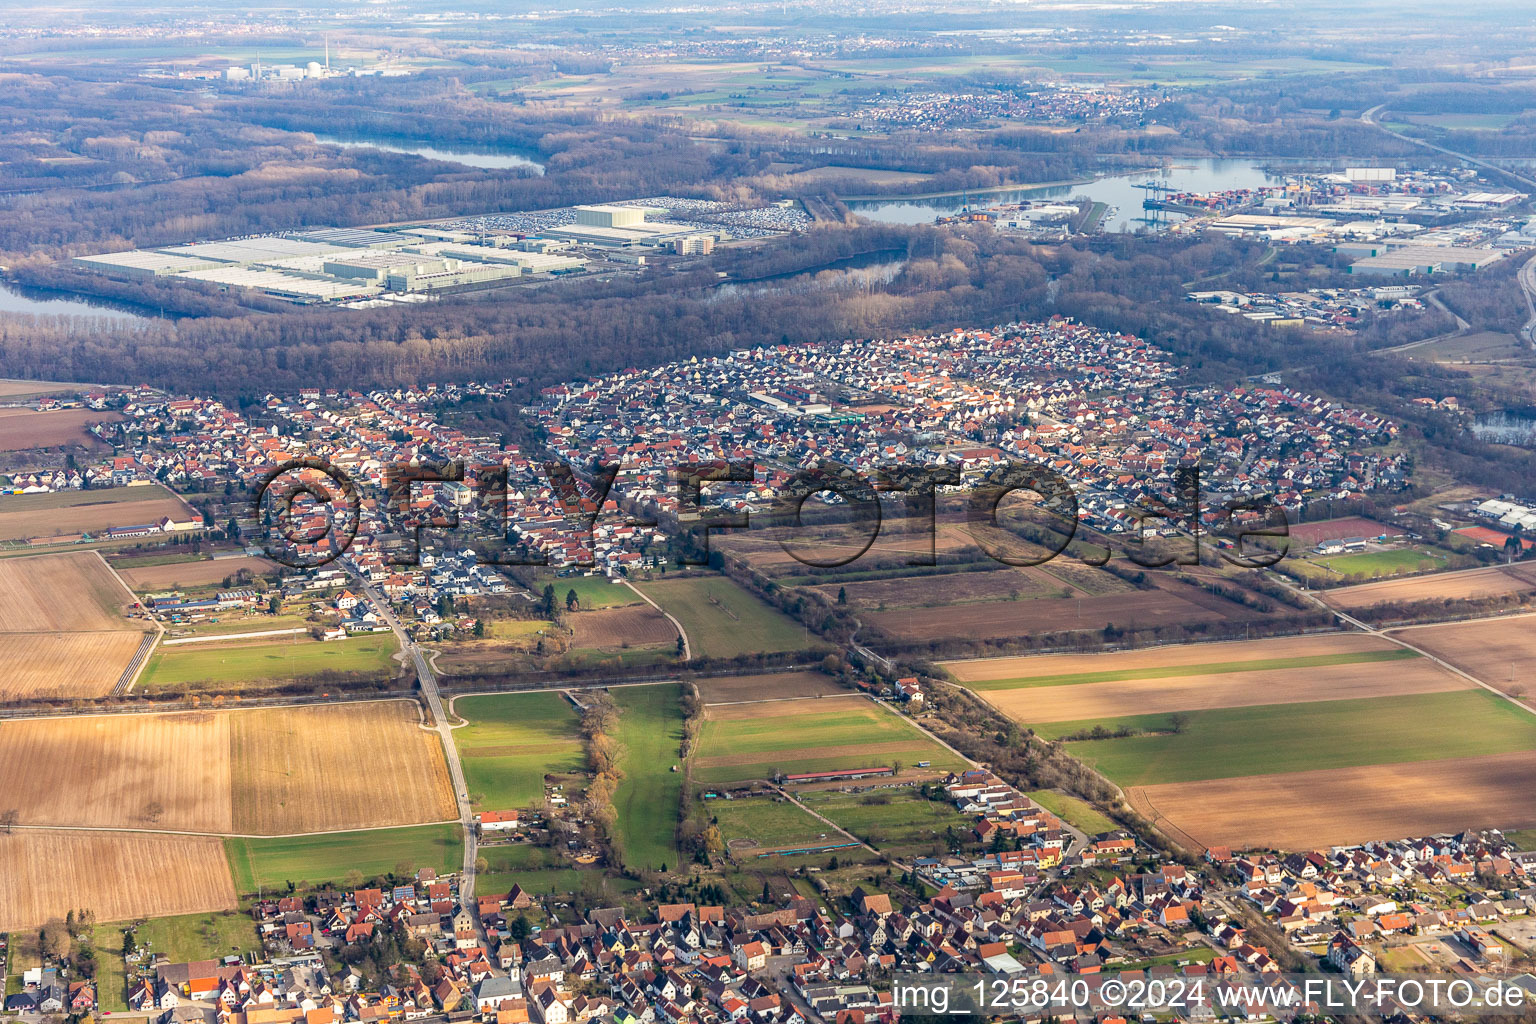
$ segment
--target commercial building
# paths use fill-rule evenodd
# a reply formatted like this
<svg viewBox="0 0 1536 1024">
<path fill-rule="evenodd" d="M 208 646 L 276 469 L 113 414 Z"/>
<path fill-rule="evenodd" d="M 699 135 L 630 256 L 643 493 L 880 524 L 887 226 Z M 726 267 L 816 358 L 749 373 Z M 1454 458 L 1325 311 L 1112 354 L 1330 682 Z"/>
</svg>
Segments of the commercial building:
<svg viewBox="0 0 1536 1024">
<path fill-rule="evenodd" d="M 180 274 L 190 271 L 216 267 L 218 263 L 186 256 L 175 256 L 153 251 L 128 250 L 122 252 L 76 257 L 70 261 L 77 267 L 122 280 L 134 280 Z"/>
</svg>

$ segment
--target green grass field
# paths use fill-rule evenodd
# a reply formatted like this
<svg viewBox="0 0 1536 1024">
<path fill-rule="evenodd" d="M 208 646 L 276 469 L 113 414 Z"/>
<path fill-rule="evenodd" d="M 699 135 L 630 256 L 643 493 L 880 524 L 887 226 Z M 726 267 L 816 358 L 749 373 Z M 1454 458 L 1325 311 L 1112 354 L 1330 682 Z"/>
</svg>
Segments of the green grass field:
<svg viewBox="0 0 1536 1024">
<path fill-rule="evenodd" d="M 670 770 L 681 762 L 680 749 L 683 732 L 683 717 L 680 702 L 681 691 L 677 685 L 667 685 L 620 687 L 611 691 L 620 713 L 615 738 L 623 749 L 619 766 L 624 776 L 614 797 L 619 842 L 626 866 L 642 869 L 677 868 L 680 856 L 675 845 L 675 833 L 680 810 L 683 773 Z"/>
<path fill-rule="evenodd" d="M 695 657 L 730 658 L 742 654 L 769 653 L 801 650 L 820 645 L 816 638 L 808 638 L 804 628 L 725 577 L 713 576 L 649 582 L 639 585 L 640 589 L 681 622 Z"/>
<path fill-rule="evenodd" d="M 441 873 L 457 871 L 462 867 L 462 840 L 459 828 L 451 823 L 427 826 L 269 839 L 228 838 L 223 842 L 238 893 L 245 894 L 286 890 L 287 882 L 316 884 L 341 882 L 352 869 L 371 877 L 390 873 L 408 864 L 413 872 L 427 866 Z"/>
<path fill-rule="evenodd" d="M 1403 548 L 1397 549 L 1331 556 L 1308 555 L 1304 557 L 1287 558 L 1280 564 L 1287 572 L 1312 579 L 1332 581 L 1388 577 L 1407 573 L 1447 568 L 1450 563 L 1446 553 L 1427 548 Z"/>
<path fill-rule="evenodd" d="M 187 915 L 150 919 L 136 929 L 135 942 L 141 948 L 166 955 L 172 963 L 219 958 L 232 954 L 261 953 L 262 947 L 253 919 L 247 913 L 225 912 Z M 116 949 L 121 950 L 121 938 Z"/>
<path fill-rule="evenodd" d="M 967 835 L 975 822 L 946 802 L 928 800 L 915 790 L 876 790 L 869 793 L 807 792 L 799 795 L 806 805 L 882 851 L 935 853 L 944 851 L 944 834 L 950 826 Z"/>
<path fill-rule="evenodd" d="M 599 868 L 548 868 L 507 872 L 491 872 L 477 877 L 477 894 L 505 894 L 516 883 L 530 893 L 564 895 L 580 891 L 596 899 L 610 900 L 639 888 L 641 883 L 628 879 L 611 876 Z"/>
<path fill-rule="evenodd" d="M 822 841 L 822 837 L 837 835 L 824 824 L 792 803 L 763 797 L 759 798 L 729 800 L 719 799 L 705 802 L 705 810 L 715 821 L 728 843 L 734 840 L 750 840 L 755 847 L 731 847 L 739 853 L 747 854 L 749 849 L 806 846 Z"/>
<path fill-rule="evenodd" d="M 296 679 L 331 671 L 392 678 L 399 668 L 394 658 L 400 648 L 392 633 L 385 632 L 332 641 L 316 641 L 305 635 L 264 640 L 224 642 L 160 647 L 151 658 L 140 681 L 140 688 L 151 691 L 219 684 Z M 252 624 L 251 630 L 284 627 Z"/>
<path fill-rule="evenodd" d="M 580 609 L 591 610 L 640 603 L 640 598 L 627 586 L 610 582 L 606 576 L 577 576 L 564 578 L 553 577 L 539 581 L 539 588 L 546 582 L 554 586 L 559 607 L 565 609 L 567 596 L 572 590 L 576 591 Z"/>
<path fill-rule="evenodd" d="M 119 1014 L 128 1010 L 126 988 L 127 980 L 126 965 L 122 955 L 123 939 L 123 926 L 112 924 L 95 924 L 87 941 L 94 952 L 99 1008 Z"/>
<path fill-rule="evenodd" d="M 1068 743 L 1069 750 L 1122 786 L 1193 781 L 1251 775 L 1444 759 L 1536 749 L 1536 720 L 1501 698 L 1480 689 L 1405 696 L 1194 711 L 1184 732 Z M 1061 722 L 1039 727 L 1040 734 L 1052 739 L 1101 724 L 1110 729 L 1169 730 L 1169 715 L 1147 715 L 1111 719 L 1100 722 Z"/>
<path fill-rule="evenodd" d="M 1185 677 L 1387 661 L 1419 657 L 1416 652 L 1400 648 L 1390 650 L 1346 652 L 1336 654 L 1208 663 L 1080 673 L 1048 674 L 964 683 L 965 688 L 984 691 L 1118 681 Z M 1042 668 L 1051 663 L 1042 658 Z"/>
<path fill-rule="evenodd" d="M 873 704 L 840 701 L 835 710 L 801 713 L 815 702 L 794 701 L 785 703 L 784 715 L 755 718 L 706 720 L 700 732 L 694 775 L 702 783 L 719 784 L 771 777 L 776 770 L 787 774 L 888 765 L 899 760 L 907 770 L 927 759 L 935 769 L 963 769 L 963 761 L 925 736 L 900 717 Z"/>
<path fill-rule="evenodd" d="M 525 809 L 539 805 L 543 800 L 545 775 L 568 775 L 582 772 L 586 766 L 585 750 L 579 729 L 579 718 L 573 706 L 557 692 L 464 696 L 454 701 L 454 712 L 472 724 L 456 731 L 455 736 L 471 798 L 477 810 Z"/>
<path fill-rule="evenodd" d="M 1079 798 L 1049 790 L 1043 790 L 1027 793 L 1030 799 L 1063 820 L 1091 836 L 1112 830 L 1117 827 L 1113 821 Z"/>
</svg>

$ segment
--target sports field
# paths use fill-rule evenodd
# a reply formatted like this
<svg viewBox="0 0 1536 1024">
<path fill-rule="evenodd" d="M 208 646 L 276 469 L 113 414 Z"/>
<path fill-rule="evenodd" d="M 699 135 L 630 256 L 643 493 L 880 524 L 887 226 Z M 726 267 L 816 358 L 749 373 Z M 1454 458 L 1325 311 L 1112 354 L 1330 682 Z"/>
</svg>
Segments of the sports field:
<svg viewBox="0 0 1536 1024">
<path fill-rule="evenodd" d="M 932 761 L 930 771 L 966 768 L 963 761 L 922 734 L 901 717 L 859 696 L 836 696 L 824 698 L 710 706 L 701 730 L 694 765 L 695 780 L 712 785 L 771 778 L 777 771 L 786 774 L 886 766 L 899 762 L 910 772 L 919 761 Z"/>
<path fill-rule="evenodd" d="M 616 687 L 611 692 L 619 711 L 619 723 L 614 737 L 622 748 L 619 766 L 624 776 L 614 796 L 618 835 L 625 865 L 636 869 L 678 868 L 680 856 L 674 841 L 681 804 L 682 771 L 672 771 L 673 766 L 681 767 L 680 746 L 683 734 L 680 686 L 672 684 Z"/>
<path fill-rule="evenodd" d="M 235 892 L 220 842 L 217 838 L 181 837 L 133 833 L 23 832 L 0 836 L 0 931 L 36 928 L 52 917 L 62 917 L 71 909 L 89 908 L 100 921 L 119 920 L 235 908 Z"/>
<path fill-rule="evenodd" d="M 561 694 L 551 692 L 464 696 L 453 700 L 453 711 L 471 724 L 456 731 L 455 738 L 471 800 L 477 810 L 529 809 L 543 801 L 546 775 L 573 776 L 587 768 L 577 711 Z M 576 779 L 566 782 L 569 793 Z"/>
<path fill-rule="evenodd" d="M 139 688 L 151 692 L 173 689 L 206 689 L 240 684 L 281 683 L 329 672 L 356 673 L 384 679 L 392 678 L 398 672 L 398 644 L 392 633 L 384 632 L 319 642 L 306 633 L 247 640 L 233 640 L 169 646 L 162 645 L 151 658 L 139 682 Z M 257 620 L 252 620 L 249 629 L 275 628 Z"/>
<path fill-rule="evenodd" d="M 446 766 L 436 734 L 419 728 L 417 704 L 402 701 L 375 701 L 301 708 L 85 716 L 0 722 L 0 771 L 22 823 L 167 829 L 217 833 L 279 834 L 449 820 L 455 815 Z"/>
<path fill-rule="evenodd" d="M 1124 787 L 1334 768 L 1356 767 L 1536 750 L 1536 717 L 1481 689 L 1396 697 L 1194 711 L 1183 733 L 1174 733 L 1167 715 L 1138 716 L 1078 722 L 1058 722 L 1038 729 L 1043 736 L 1058 737 L 1100 725 L 1111 731 L 1125 727 L 1156 732 L 1149 735 L 1068 743 L 1069 750 Z"/>
<path fill-rule="evenodd" d="M 408 875 L 426 866 L 442 874 L 461 870 L 463 857 L 462 832 L 455 823 L 414 827 L 266 839 L 230 838 L 223 841 L 236 889 L 241 894 L 285 890 L 288 882 L 317 884 L 342 882 L 353 869 L 369 878 L 394 872 L 409 865 Z"/>
<path fill-rule="evenodd" d="M 694 657 L 729 658 L 742 654 L 769 653 L 800 650 L 818 645 L 800 625 L 723 576 L 710 576 L 648 582 L 638 587 L 665 610 L 678 619 L 687 635 Z"/>
</svg>

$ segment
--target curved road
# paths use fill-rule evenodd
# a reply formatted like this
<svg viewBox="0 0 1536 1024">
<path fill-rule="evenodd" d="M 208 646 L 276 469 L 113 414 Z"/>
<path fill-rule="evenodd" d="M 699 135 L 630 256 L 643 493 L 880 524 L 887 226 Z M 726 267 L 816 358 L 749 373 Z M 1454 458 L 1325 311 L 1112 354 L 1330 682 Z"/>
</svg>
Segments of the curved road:
<svg viewBox="0 0 1536 1024">
<path fill-rule="evenodd" d="M 460 905 L 473 917 L 477 937 L 482 947 L 489 951 L 488 937 L 480 922 L 474 897 L 476 873 L 477 839 L 473 811 L 449 719 L 439 692 L 436 679 L 420 647 L 411 638 L 393 612 L 387 600 L 358 572 L 348 565 L 348 570 L 395 635 L 403 651 L 410 656 L 433 718 L 434 727 L 440 737 L 449 769 L 459 814 L 459 821 L 464 832 L 464 855 L 459 892 Z"/>
<path fill-rule="evenodd" d="M 1387 106 L 1384 102 L 1366 110 L 1360 115 L 1360 119 L 1364 124 L 1374 127 L 1399 140 L 1449 156 L 1530 188 L 1536 189 L 1536 179 L 1529 178 L 1487 161 L 1437 145 L 1427 141 L 1397 132 L 1381 124 L 1375 117 Z"/>
</svg>

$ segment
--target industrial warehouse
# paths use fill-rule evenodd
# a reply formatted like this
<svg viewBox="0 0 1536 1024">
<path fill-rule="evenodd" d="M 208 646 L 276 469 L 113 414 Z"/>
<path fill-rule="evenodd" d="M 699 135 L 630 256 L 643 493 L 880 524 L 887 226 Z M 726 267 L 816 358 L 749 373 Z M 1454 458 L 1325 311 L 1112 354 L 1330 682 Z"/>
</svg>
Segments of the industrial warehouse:
<svg viewBox="0 0 1536 1024">
<path fill-rule="evenodd" d="M 645 266 L 647 256 L 696 256 L 710 253 L 716 243 L 737 237 L 728 226 L 666 220 L 667 209 L 634 203 L 582 206 L 556 213 L 551 226 L 532 232 L 474 226 L 420 226 L 383 230 L 332 228 L 75 257 L 74 266 L 118 280 L 165 278 L 216 286 L 221 290 L 248 289 L 269 297 L 300 304 L 329 303 L 363 306 L 402 301 L 418 301 L 444 293 L 493 287 L 522 279 Z"/>
</svg>

